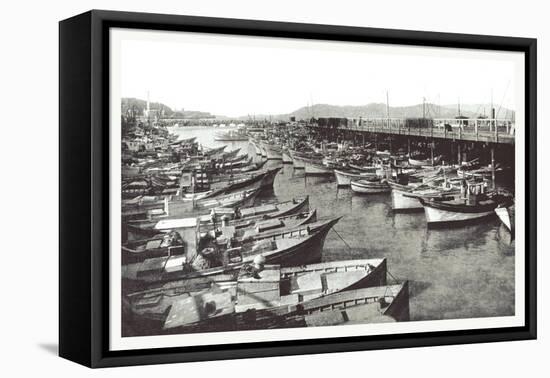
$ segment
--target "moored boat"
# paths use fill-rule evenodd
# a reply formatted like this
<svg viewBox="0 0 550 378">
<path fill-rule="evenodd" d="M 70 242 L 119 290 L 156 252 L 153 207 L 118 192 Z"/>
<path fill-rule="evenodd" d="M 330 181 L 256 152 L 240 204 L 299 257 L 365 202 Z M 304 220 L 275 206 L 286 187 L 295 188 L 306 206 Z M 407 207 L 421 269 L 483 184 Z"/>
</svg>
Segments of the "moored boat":
<svg viewBox="0 0 550 378">
<path fill-rule="evenodd" d="M 351 188 L 353 192 L 364 194 L 373 194 L 386 193 L 390 191 L 390 187 L 387 182 L 388 181 L 382 180 L 372 181 L 361 179 L 362 180 L 351 181 Z"/>
<path fill-rule="evenodd" d="M 334 172 L 338 186 L 350 186 L 352 181 L 363 179 L 375 179 L 379 178 L 378 173 L 379 173 L 377 168 L 373 167 L 371 171 L 362 171 L 353 169 L 347 170 L 334 169 Z"/>
<path fill-rule="evenodd" d="M 266 154 L 266 158 L 269 160 L 281 160 L 282 158 L 282 147 L 276 144 L 275 144 L 268 142 L 261 142 L 261 147 L 265 150 Z"/>
<path fill-rule="evenodd" d="M 217 141 L 248 141 L 248 137 L 245 131 L 243 130 L 229 130 L 227 131 L 219 131 L 214 134 L 214 140 Z"/>
<path fill-rule="evenodd" d="M 222 223 L 222 217 L 228 218 L 226 225 L 237 227 L 235 228 L 247 227 L 259 220 L 271 219 L 275 219 L 303 212 L 309 212 L 309 196 L 295 198 L 291 200 L 274 203 L 269 203 L 251 207 L 242 207 L 238 209 L 232 208 L 228 208 L 216 209 L 208 214 L 204 214 L 198 217 L 202 230 L 207 226 L 212 227 L 216 227 Z M 158 220 L 128 221 L 127 228 L 131 238 L 136 239 L 141 239 L 145 237 L 151 237 L 161 232 L 166 232 L 173 229 L 178 229 L 191 223 L 195 225 L 195 218 L 185 217 L 187 218 L 175 218 Z M 215 221 L 214 225 L 212 222 L 212 216 Z"/>
<path fill-rule="evenodd" d="M 184 242 L 180 234 L 176 231 L 170 231 L 172 232 L 158 234 L 153 237 L 152 238 L 138 241 L 130 241 L 122 245 L 121 255 L 122 257 L 122 264 L 127 264 L 140 262 L 149 258 L 182 255 L 185 251 L 184 246 Z"/>
<path fill-rule="evenodd" d="M 284 306 L 297 306 L 307 301 L 344 291 L 386 285 L 386 259 L 365 259 L 361 260 L 338 261 L 285 268 L 278 265 L 268 265 L 256 270 L 252 269 L 254 265 L 228 273 L 207 277 L 199 277 L 168 282 L 140 291 L 128 293 L 126 297 L 132 311 L 136 315 L 153 320 L 170 319 L 170 307 L 176 305 L 178 311 L 185 310 L 175 304 L 179 301 L 185 300 L 191 296 L 201 296 L 208 292 L 213 293 L 225 292 L 230 294 L 235 313 L 253 310 L 262 310 Z"/>
<path fill-rule="evenodd" d="M 281 322 L 275 328 L 283 327 L 326 326 L 349 324 L 361 324 L 406 321 L 410 320 L 408 281 L 403 282 L 405 283 L 383 286 L 372 287 L 354 290 L 348 290 L 312 300 L 305 303 L 295 314 L 291 313 L 285 317 L 285 321 Z"/>
<path fill-rule="evenodd" d="M 441 156 L 437 156 L 439 157 L 434 157 L 434 159 L 417 159 L 409 158 L 408 161 L 409 165 L 415 167 L 433 166 L 437 164 L 438 164 L 441 159 Z"/>
<path fill-rule="evenodd" d="M 317 214 L 315 208 L 314 210 L 272 219 L 259 219 L 253 220 L 245 224 L 241 224 L 237 226 L 229 226 L 225 220 L 222 220 L 222 225 L 215 230 L 211 230 L 210 225 L 206 225 L 206 230 L 210 230 L 211 234 L 217 232 L 229 238 L 234 238 L 241 241 L 260 238 L 282 232 L 285 232 L 297 227 L 313 223 L 317 221 Z M 312 231 L 315 232 L 315 225 L 312 225 Z M 200 231 L 205 230 L 202 227 Z"/>
<path fill-rule="evenodd" d="M 484 187 L 483 183 L 467 183 L 466 192 L 464 196 L 458 200 L 448 201 L 435 201 L 418 198 L 423 205 L 428 225 L 443 224 L 472 221 L 496 214 L 495 209 L 499 206 L 505 206 L 511 204 L 511 197 L 495 193 L 484 194 Z"/>
<path fill-rule="evenodd" d="M 410 190 L 404 190 L 392 187 L 391 191 L 392 203 L 392 207 L 393 211 L 420 210 L 424 209 L 418 198 L 424 198 L 425 200 L 442 201 L 446 201 L 458 199 L 461 195 L 460 189 L 451 189 L 429 188 Z"/>
<path fill-rule="evenodd" d="M 333 175 L 333 169 L 328 167 L 323 164 L 321 160 L 302 157 L 297 156 L 293 156 L 293 162 L 299 162 L 299 166 L 303 166 L 305 170 L 305 175 Z"/>
<path fill-rule="evenodd" d="M 334 218 L 319 226 L 314 233 L 307 228 L 299 228 L 262 239 L 249 241 L 235 247 L 218 249 L 210 247 L 203 249 L 199 252 L 188 250 L 186 255 L 154 258 L 148 259 L 141 263 L 122 265 L 122 277 L 126 282 L 126 287 L 139 287 L 150 283 L 217 275 L 241 269 L 244 264 L 251 263 L 255 257 L 261 255 L 267 264 L 279 264 L 285 267 L 319 262 L 323 245 L 327 234 L 340 218 Z"/>
</svg>

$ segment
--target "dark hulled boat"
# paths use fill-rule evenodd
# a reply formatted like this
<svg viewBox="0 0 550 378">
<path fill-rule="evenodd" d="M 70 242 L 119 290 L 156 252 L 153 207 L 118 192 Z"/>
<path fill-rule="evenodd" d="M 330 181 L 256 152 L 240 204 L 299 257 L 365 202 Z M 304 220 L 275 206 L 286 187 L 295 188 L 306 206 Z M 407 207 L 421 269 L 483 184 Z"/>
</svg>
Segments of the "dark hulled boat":
<svg viewBox="0 0 550 378">
<path fill-rule="evenodd" d="M 211 298 L 214 293 L 227 292 L 231 294 L 231 312 L 240 313 L 252 310 L 263 310 L 283 306 L 297 306 L 311 300 L 344 291 L 386 285 L 386 259 L 367 259 L 359 260 L 337 261 L 286 268 L 270 264 L 254 274 L 245 269 L 215 276 L 173 281 L 142 291 L 131 293 L 126 296 L 128 305 L 133 314 L 151 322 L 169 322 L 167 329 L 190 323 L 186 320 L 181 323 L 181 317 L 173 315 L 182 311 L 188 311 L 194 306 L 178 306 L 177 302 L 184 301 L 190 303 L 189 297 L 204 298 L 204 294 L 209 293 Z M 218 298 L 225 301 L 225 297 Z"/>
<path fill-rule="evenodd" d="M 156 282 L 168 281 L 176 279 L 186 279 L 201 276 L 211 276 L 238 270 L 245 264 L 253 261 L 256 256 L 260 255 L 264 257 L 269 264 L 279 264 L 284 267 L 319 262 L 321 255 L 321 251 L 327 234 L 340 218 L 335 218 L 318 225 L 315 232 L 306 227 L 295 229 L 275 235 L 269 235 L 262 239 L 256 239 L 228 248 L 219 249 L 208 247 L 193 255 L 190 250 L 186 256 L 153 258 L 146 260 L 142 263 L 123 265 L 122 270 L 122 277 L 126 282 L 126 287 L 137 287 Z"/>
</svg>

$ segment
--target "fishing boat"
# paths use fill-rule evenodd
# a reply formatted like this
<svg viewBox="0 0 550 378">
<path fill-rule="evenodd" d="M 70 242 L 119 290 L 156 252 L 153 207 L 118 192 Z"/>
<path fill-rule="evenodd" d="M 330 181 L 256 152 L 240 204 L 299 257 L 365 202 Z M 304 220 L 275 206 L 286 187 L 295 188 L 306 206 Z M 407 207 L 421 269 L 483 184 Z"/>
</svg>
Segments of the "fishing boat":
<svg viewBox="0 0 550 378">
<path fill-rule="evenodd" d="M 214 228 L 221 224 L 222 218 L 226 218 L 227 225 L 237 228 L 248 227 L 254 224 L 256 221 L 268 219 L 275 219 L 303 212 L 309 212 L 309 196 L 305 196 L 282 202 L 262 204 L 252 207 L 243 207 L 238 209 L 232 208 L 215 209 L 213 213 L 202 215 L 198 217 L 201 229 L 208 230 L 206 226 Z M 130 238 L 135 239 L 142 239 L 145 237 L 151 237 L 161 232 L 166 232 L 174 229 L 178 229 L 185 226 L 196 218 L 177 218 L 157 220 L 151 220 L 127 221 L 127 228 Z M 215 223 L 212 223 L 212 216 L 214 217 Z"/>
<path fill-rule="evenodd" d="M 392 206 L 393 211 L 421 210 L 424 208 L 418 198 L 423 198 L 428 201 L 447 201 L 459 199 L 461 195 L 460 189 L 452 188 L 447 189 L 431 187 L 425 187 L 411 190 L 404 190 L 396 188 L 391 188 Z"/>
<path fill-rule="evenodd" d="M 266 154 L 266 158 L 269 160 L 281 160 L 282 158 L 282 147 L 274 143 L 265 141 L 266 142 L 261 142 L 261 147 L 265 150 Z"/>
<path fill-rule="evenodd" d="M 314 233 L 324 228 L 332 219 L 325 219 L 317 221 L 316 216 L 316 211 L 314 210 L 304 214 L 302 213 L 282 218 L 261 221 L 254 227 L 250 227 L 234 230 L 231 226 L 223 231 L 223 226 L 209 233 L 207 237 L 224 237 L 226 241 L 232 240 L 232 242 L 243 243 L 248 242 L 252 240 L 269 239 L 277 238 L 291 233 Z M 202 239 L 200 239 L 201 244 L 202 246 Z"/>
<path fill-rule="evenodd" d="M 191 201 L 181 198 L 169 200 L 164 208 L 166 213 L 161 216 L 182 217 L 197 216 L 211 210 L 209 211 L 220 209 L 252 206 L 261 189 L 260 187 L 252 187 L 252 188 L 226 194 L 216 196 L 211 198 L 209 197 Z M 158 217 L 149 216 L 150 220 Z"/>
<path fill-rule="evenodd" d="M 227 237 L 232 237 L 238 240 L 245 240 L 257 238 L 268 233 L 279 232 L 289 230 L 301 226 L 312 223 L 317 221 L 317 213 L 315 209 L 313 210 L 271 219 L 267 218 L 253 219 L 245 223 L 240 223 L 234 226 L 230 226 L 227 220 L 223 219 L 220 227 L 216 229 L 223 235 Z M 201 227 L 200 231 L 209 230 L 207 231 L 213 232 L 209 224 L 204 228 Z"/>
<path fill-rule="evenodd" d="M 200 198 L 210 198 L 225 194 L 228 194 L 241 189 L 252 189 L 256 188 L 267 189 L 272 188 L 275 178 L 275 177 L 282 167 L 278 167 L 254 174 L 234 175 L 223 178 L 228 181 L 213 182 L 211 185 L 211 189 L 207 195 Z"/>
<path fill-rule="evenodd" d="M 386 180 L 382 180 L 370 181 L 371 180 L 362 179 L 361 180 L 351 181 L 351 188 L 353 192 L 364 194 L 373 194 L 386 193 L 390 191 L 391 189 Z"/>
<path fill-rule="evenodd" d="M 309 301 L 303 304 L 299 310 L 284 316 L 284 320 L 276 323 L 272 322 L 274 328 L 330 326 L 349 324 L 364 324 L 393 322 L 410 320 L 408 281 L 404 283 L 344 291 Z"/>
<path fill-rule="evenodd" d="M 240 207 L 244 207 L 252 205 L 256 197 L 259 193 L 260 188 L 253 188 L 237 192 L 223 195 L 211 198 L 200 199 L 200 200 L 194 202 L 193 207 L 195 209 L 211 209 L 215 208 Z M 171 211 L 172 203 L 169 203 L 169 211 Z"/>
<path fill-rule="evenodd" d="M 241 149 L 242 148 L 237 148 L 237 149 L 227 152 L 223 152 L 217 159 L 224 161 L 231 161 L 235 159 L 239 153 Z"/>
<path fill-rule="evenodd" d="M 246 130 L 239 129 L 238 130 L 218 131 L 214 134 L 214 140 L 217 141 L 229 141 L 233 142 L 236 141 L 248 141 L 248 136 L 245 131 Z"/>
<path fill-rule="evenodd" d="M 354 290 L 347 290 L 304 301 L 295 305 L 291 303 L 264 309 L 250 309 L 244 312 L 237 312 L 235 306 L 217 301 L 216 308 L 220 306 L 220 312 L 214 314 L 218 318 L 211 321 L 208 317 L 190 324 L 184 315 L 179 315 L 187 306 L 177 306 L 167 314 L 165 323 L 162 328 L 166 332 L 198 332 L 215 329 L 217 331 L 265 329 L 324 326 L 332 325 L 377 323 L 401 321 L 406 321 L 410 320 L 409 309 L 409 296 L 408 281 L 400 284 L 371 287 Z M 194 313 L 214 313 L 210 309 L 192 312 Z M 194 303 L 205 303 L 201 300 L 195 300 Z M 166 321 L 170 321 L 167 327 Z"/>
<path fill-rule="evenodd" d="M 483 183 L 470 183 L 466 182 L 466 191 L 460 199 L 451 201 L 434 201 L 418 198 L 423 205 L 428 225 L 444 224 L 471 221 L 483 218 L 495 214 L 495 209 L 499 206 L 505 206 L 511 204 L 511 197 L 494 193 L 485 194 L 485 187 Z"/>
<path fill-rule="evenodd" d="M 312 159 L 304 157 L 298 156 L 293 156 L 293 162 L 295 162 L 295 168 L 298 161 L 298 167 L 304 166 L 306 176 L 307 175 L 333 175 L 333 169 L 328 167 L 324 165 L 320 159 Z"/>
<path fill-rule="evenodd" d="M 303 160 L 300 160 L 300 158 L 311 159 L 315 159 L 321 161 L 322 161 L 323 157 L 323 155 L 318 153 L 316 153 L 312 150 L 300 151 L 296 150 L 288 149 L 288 152 L 293 162 L 294 168 L 297 169 L 303 169 L 305 168 L 305 164 Z"/>
<path fill-rule="evenodd" d="M 157 234 L 153 238 L 137 241 L 131 241 L 122 245 L 122 264 L 127 264 L 140 262 L 150 258 L 168 256 L 174 256 L 181 255 L 185 252 L 183 239 L 179 233 L 175 231 L 170 231 L 172 232 Z"/>
<path fill-rule="evenodd" d="M 224 150 L 224 149 L 228 146 L 224 145 L 223 146 L 215 148 L 204 148 L 202 152 L 204 156 L 211 158 L 214 158 L 222 155 Z"/>
<path fill-rule="evenodd" d="M 195 143 L 196 139 L 196 137 L 191 137 L 191 138 L 175 140 L 170 143 L 171 146 L 184 145 L 189 145 Z"/>
<path fill-rule="evenodd" d="M 346 170 L 334 169 L 334 172 L 338 186 L 350 186 L 352 181 L 363 179 L 379 179 L 382 173 L 380 169 L 375 168 L 377 167 L 372 167 L 372 169 L 368 171 L 366 170 L 360 170 L 350 169 Z"/>
<path fill-rule="evenodd" d="M 348 260 L 286 268 L 276 265 L 267 265 L 256 271 L 247 268 L 206 278 L 202 277 L 167 282 L 141 291 L 130 293 L 126 296 L 132 312 L 136 315 L 151 320 L 169 321 L 174 319 L 170 314 L 175 314 L 169 308 L 175 305 L 178 310 L 189 311 L 189 306 L 181 308 L 175 304 L 190 297 L 202 298 L 205 293 L 230 293 L 232 303 L 231 310 L 237 313 L 253 310 L 262 310 L 284 306 L 297 306 L 307 301 L 344 291 L 386 285 L 386 259 L 366 259 L 364 260 Z M 176 322 L 170 321 L 170 327 L 175 326 Z"/>
<path fill-rule="evenodd" d="M 417 159 L 409 158 L 408 161 L 409 165 L 415 167 L 434 166 L 432 165 L 438 164 L 442 157 L 438 156 L 439 157 L 435 157 L 432 162 L 432 159 Z"/>
<path fill-rule="evenodd" d="M 279 264 L 285 267 L 319 262 L 323 245 L 327 234 L 340 218 L 334 218 L 323 223 L 314 233 L 307 228 L 299 228 L 262 239 L 245 242 L 235 247 L 227 248 L 227 245 L 218 252 L 216 248 L 208 247 L 198 251 L 187 250 L 187 255 L 152 258 L 136 264 L 122 265 L 122 277 L 126 287 L 140 287 L 151 283 L 198 277 L 207 277 L 230 272 L 241 269 L 244 264 L 252 263 L 255 257 L 261 255 L 267 264 Z"/>
</svg>

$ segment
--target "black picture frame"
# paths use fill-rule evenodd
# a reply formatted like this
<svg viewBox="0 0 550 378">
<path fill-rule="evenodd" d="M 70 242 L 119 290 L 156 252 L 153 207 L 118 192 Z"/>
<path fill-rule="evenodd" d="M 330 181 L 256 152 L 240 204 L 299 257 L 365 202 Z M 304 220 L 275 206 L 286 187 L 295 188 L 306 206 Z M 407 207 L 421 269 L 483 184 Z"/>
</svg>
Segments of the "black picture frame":
<svg viewBox="0 0 550 378">
<path fill-rule="evenodd" d="M 532 339 L 536 338 L 536 136 L 537 50 L 536 39 L 352 27 L 213 18 L 93 10 L 60 22 L 59 27 L 59 129 L 59 213 L 59 356 L 90 367 L 148 364 L 334 352 Z M 195 32 L 377 43 L 513 51 L 525 52 L 525 93 L 526 157 L 525 161 L 526 183 L 525 307 L 526 325 L 522 327 L 384 335 L 292 341 L 288 341 L 116 351 L 108 351 L 108 314 L 109 166 L 109 29 L 113 27 L 154 30 Z"/>
</svg>

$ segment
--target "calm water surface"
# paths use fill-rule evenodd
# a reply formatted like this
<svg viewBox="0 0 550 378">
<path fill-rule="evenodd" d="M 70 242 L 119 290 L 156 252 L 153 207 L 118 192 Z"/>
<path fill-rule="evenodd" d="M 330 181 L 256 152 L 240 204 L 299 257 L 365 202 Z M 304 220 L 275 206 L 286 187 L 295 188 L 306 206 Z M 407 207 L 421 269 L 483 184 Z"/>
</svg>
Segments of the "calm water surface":
<svg viewBox="0 0 550 378">
<path fill-rule="evenodd" d="M 305 177 L 302 170 L 296 170 L 290 165 L 285 165 L 276 178 L 273 192 L 264 194 L 260 200 L 283 200 L 306 194 L 310 194 L 310 206 L 317 209 L 319 218 L 344 216 L 328 235 L 323 252 L 323 260 L 328 261 L 347 259 L 387 257 L 390 276 L 398 280 L 410 280 L 410 320 L 425 320 L 514 315 L 514 259 L 515 243 L 511 242 L 509 234 L 496 217 L 486 219 L 481 223 L 465 226 L 440 229 L 427 229 L 424 213 L 393 214 L 390 194 L 372 195 L 357 195 L 347 188 L 338 189 L 334 177 Z M 206 147 L 227 145 L 226 152 L 241 147 L 241 153 L 247 152 L 255 157 L 255 150 L 246 142 L 217 142 L 213 140 L 214 131 L 221 129 L 199 127 L 171 128 L 182 138 L 196 136 L 199 143 Z M 282 165 L 281 161 L 269 161 L 268 166 Z"/>
</svg>

